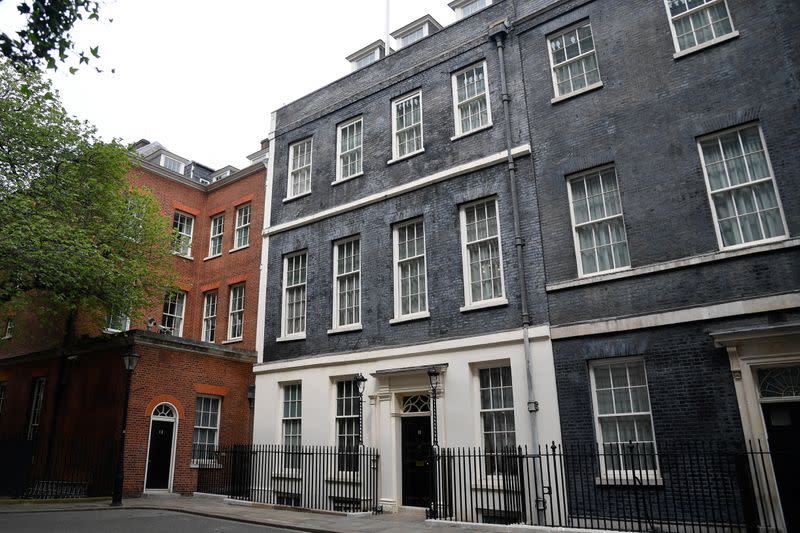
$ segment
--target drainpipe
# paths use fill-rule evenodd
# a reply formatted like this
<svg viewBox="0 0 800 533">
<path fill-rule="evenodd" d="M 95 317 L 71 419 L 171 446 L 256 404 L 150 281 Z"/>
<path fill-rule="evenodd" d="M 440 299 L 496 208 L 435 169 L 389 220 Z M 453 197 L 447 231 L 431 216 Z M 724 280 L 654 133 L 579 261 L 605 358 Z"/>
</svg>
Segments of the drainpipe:
<svg viewBox="0 0 800 533">
<path fill-rule="evenodd" d="M 510 120 L 510 96 L 508 92 L 504 51 L 506 37 L 513 27 L 505 20 L 490 27 L 489 32 L 489 38 L 494 41 L 497 49 L 501 84 L 501 94 L 504 117 L 504 133 L 506 144 L 509 186 L 511 195 L 514 229 L 514 238 L 517 266 L 519 272 L 521 304 L 521 316 L 523 332 L 523 341 L 526 370 L 528 399 L 527 404 L 530 419 L 532 443 L 535 447 L 538 443 L 535 413 L 538 411 L 538 403 L 535 398 L 532 357 L 529 330 L 531 324 L 528 303 L 528 298 L 526 274 L 523 256 L 524 240 L 521 233 L 515 161 L 512 152 L 512 134 Z"/>
</svg>

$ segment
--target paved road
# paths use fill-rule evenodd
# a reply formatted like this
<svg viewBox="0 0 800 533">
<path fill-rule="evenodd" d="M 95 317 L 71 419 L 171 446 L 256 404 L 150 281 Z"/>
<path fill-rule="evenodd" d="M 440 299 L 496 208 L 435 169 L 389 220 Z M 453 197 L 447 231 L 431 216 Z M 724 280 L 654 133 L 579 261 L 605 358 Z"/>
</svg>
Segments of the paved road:
<svg viewBox="0 0 800 533">
<path fill-rule="evenodd" d="M 274 533 L 290 532 L 288 530 L 161 510 L 112 509 L 114 510 L 47 512 L 29 512 L 0 514 L 0 532 L 7 533 L 178 533 Z"/>
</svg>

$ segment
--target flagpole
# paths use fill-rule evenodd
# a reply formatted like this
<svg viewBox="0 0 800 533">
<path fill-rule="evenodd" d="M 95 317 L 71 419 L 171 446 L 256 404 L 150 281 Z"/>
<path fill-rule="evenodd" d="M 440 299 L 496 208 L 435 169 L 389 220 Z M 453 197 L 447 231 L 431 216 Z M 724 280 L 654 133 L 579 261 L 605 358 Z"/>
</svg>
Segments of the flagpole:
<svg viewBox="0 0 800 533">
<path fill-rule="evenodd" d="M 385 55 L 389 55 L 390 51 L 390 46 L 389 42 L 390 36 L 390 0 L 385 0 Z"/>
</svg>

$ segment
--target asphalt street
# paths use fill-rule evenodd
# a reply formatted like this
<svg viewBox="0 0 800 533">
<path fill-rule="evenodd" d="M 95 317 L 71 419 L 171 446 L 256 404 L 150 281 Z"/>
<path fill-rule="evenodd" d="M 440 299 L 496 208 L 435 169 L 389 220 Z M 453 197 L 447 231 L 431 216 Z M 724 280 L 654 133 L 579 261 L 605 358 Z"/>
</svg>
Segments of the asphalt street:
<svg viewBox="0 0 800 533">
<path fill-rule="evenodd" d="M 272 533 L 288 532 L 292 530 L 243 523 L 164 510 L 115 509 L 111 510 L 43 512 L 27 512 L 0 514 L 0 532 L 9 533 L 170 533 Z"/>
</svg>

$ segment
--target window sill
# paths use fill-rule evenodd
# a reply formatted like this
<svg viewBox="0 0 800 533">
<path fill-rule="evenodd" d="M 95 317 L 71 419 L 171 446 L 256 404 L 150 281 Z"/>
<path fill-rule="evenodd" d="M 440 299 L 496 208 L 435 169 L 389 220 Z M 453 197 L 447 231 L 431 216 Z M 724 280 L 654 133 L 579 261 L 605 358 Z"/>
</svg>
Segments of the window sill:
<svg viewBox="0 0 800 533">
<path fill-rule="evenodd" d="M 237 248 L 230 249 L 228 253 L 232 253 L 249 248 L 250 245 L 248 244 Z"/>
<path fill-rule="evenodd" d="M 505 298 L 497 298 L 495 299 L 487 300 L 469 304 L 463 306 L 459 309 L 461 313 L 470 311 L 497 307 L 504 306 L 508 304 L 508 300 Z"/>
<path fill-rule="evenodd" d="M 402 323 L 424 319 L 429 318 L 431 314 L 427 311 L 421 312 L 402 316 L 390 319 L 389 322 L 391 324 L 395 324 Z"/>
<path fill-rule="evenodd" d="M 702 50 L 730 40 L 739 37 L 739 31 L 735 31 L 716 38 L 696 46 L 677 52 L 673 56 L 674 59 L 678 59 L 693 54 Z"/>
<path fill-rule="evenodd" d="M 208 256 L 204 258 L 203 259 L 204 262 L 213 259 L 218 258 L 222 256 L 221 252 L 220 254 L 212 255 L 213 256 Z"/>
<path fill-rule="evenodd" d="M 734 252 L 740 250 L 771 244 L 784 241 L 788 239 L 786 235 L 781 236 L 767 239 L 763 239 L 758 241 L 752 241 L 745 243 L 720 248 L 720 253 L 730 252 Z"/>
<path fill-rule="evenodd" d="M 491 128 L 494 124 L 490 122 L 485 125 L 465 133 L 460 133 L 451 137 L 449 141 L 454 141 L 477 133 Z"/>
<path fill-rule="evenodd" d="M 659 474 L 655 472 L 646 475 L 644 479 L 637 481 L 633 479 L 632 475 L 624 471 L 620 471 L 617 475 L 595 477 L 595 485 L 616 486 L 663 486 L 663 480 Z"/>
<path fill-rule="evenodd" d="M 551 99 L 551 104 L 556 104 L 561 102 L 586 93 L 599 89 L 603 87 L 603 83 L 601 80 L 600 82 L 584 87 L 578 90 L 572 92 L 568 94 L 562 95 Z"/>
<path fill-rule="evenodd" d="M 197 462 L 193 461 L 189 464 L 191 469 L 201 469 L 199 468 L 208 469 L 222 469 L 224 466 L 218 463 L 202 462 Z"/>
<path fill-rule="evenodd" d="M 332 181 L 331 184 L 333 186 L 338 185 L 362 176 L 364 175 L 364 171 L 361 172 L 348 177 Z"/>
<path fill-rule="evenodd" d="M 310 195 L 312 191 L 307 191 L 307 192 L 290 197 L 287 197 L 282 200 L 283 203 L 287 203 L 296 200 Z"/>
<path fill-rule="evenodd" d="M 327 330 L 327 334 L 330 335 L 358 331 L 362 331 L 362 326 L 360 322 L 356 324 L 352 324 L 344 326 L 338 326 Z"/>
<path fill-rule="evenodd" d="M 579 274 L 579 279 L 590 279 L 599 276 L 612 274 L 620 272 L 624 272 L 632 269 L 630 265 L 628 266 L 600 271 L 588 274 Z"/>
<path fill-rule="evenodd" d="M 194 260 L 194 258 L 192 256 L 188 255 L 183 255 L 179 253 L 175 252 L 173 252 L 173 256 L 178 257 L 184 259 L 190 260 Z"/>
<path fill-rule="evenodd" d="M 421 154 L 425 152 L 424 148 L 421 149 L 416 151 L 408 154 L 406 154 L 401 157 L 394 158 L 387 161 L 387 165 L 391 165 L 398 162 L 408 159 L 419 154 Z"/>
<path fill-rule="evenodd" d="M 221 341 L 221 344 L 225 345 L 226 344 L 231 344 L 241 342 L 243 341 L 243 338 L 241 337 L 237 338 L 229 339 Z"/>
<path fill-rule="evenodd" d="M 545 291 L 550 292 L 632 277 L 651 274 L 713 262 L 754 254 L 789 248 L 800 247 L 800 238 L 781 238 L 781 241 L 766 243 L 762 242 L 733 250 L 729 249 L 687 257 L 675 260 L 656 263 L 639 267 L 630 268 L 619 272 L 602 274 L 545 285 Z"/>
<path fill-rule="evenodd" d="M 274 340 L 279 343 L 284 342 L 288 342 L 300 340 L 306 340 L 306 333 L 297 333 L 278 337 Z"/>
</svg>

